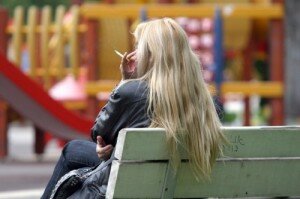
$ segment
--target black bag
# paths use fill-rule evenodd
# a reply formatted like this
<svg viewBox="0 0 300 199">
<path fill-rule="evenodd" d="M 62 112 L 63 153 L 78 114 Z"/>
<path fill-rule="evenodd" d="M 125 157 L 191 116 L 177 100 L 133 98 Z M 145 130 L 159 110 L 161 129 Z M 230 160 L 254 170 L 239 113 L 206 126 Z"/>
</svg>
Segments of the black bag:
<svg viewBox="0 0 300 199">
<path fill-rule="evenodd" d="M 106 190 L 112 161 L 115 159 L 113 153 L 110 159 L 106 161 L 101 162 L 101 164 L 95 167 L 88 167 L 82 168 L 75 170 L 73 170 L 64 175 L 57 183 L 51 194 L 50 199 L 65 199 L 94 198 L 105 198 Z"/>
</svg>

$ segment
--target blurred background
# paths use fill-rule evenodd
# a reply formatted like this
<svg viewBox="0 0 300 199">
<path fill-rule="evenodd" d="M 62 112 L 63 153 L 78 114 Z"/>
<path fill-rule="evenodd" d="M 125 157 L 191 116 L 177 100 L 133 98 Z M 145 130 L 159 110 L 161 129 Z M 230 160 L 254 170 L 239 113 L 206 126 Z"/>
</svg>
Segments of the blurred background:
<svg viewBox="0 0 300 199">
<path fill-rule="evenodd" d="M 200 59 L 204 77 L 210 88 L 215 100 L 221 121 L 226 126 L 293 125 L 300 123 L 300 99 L 299 84 L 300 69 L 298 65 L 300 60 L 300 18 L 299 14 L 300 1 L 294 0 L 142 0 L 14 0 L 0 0 L 0 121 L 0 198 L 38 198 L 51 174 L 55 162 L 60 153 L 62 147 L 68 140 L 78 138 L 88 138 L 90 128 L 98 112 L 106 102 L 110 92 L 120 80 L 119 66 L 120 57 L 115 54 L 114 50 L 124 53 L 134 50 L 133 32 L 137 24 L 145 20 L 163 17 L 173 17 L 187 33 L 191 47 Z"/>
</svg>

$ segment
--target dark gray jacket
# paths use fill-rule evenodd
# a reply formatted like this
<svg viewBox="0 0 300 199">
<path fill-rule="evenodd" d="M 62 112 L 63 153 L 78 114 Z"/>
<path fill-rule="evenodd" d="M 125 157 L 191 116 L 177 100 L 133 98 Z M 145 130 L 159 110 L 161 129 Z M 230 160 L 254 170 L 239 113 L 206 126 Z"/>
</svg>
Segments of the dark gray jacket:
<svg viewBox="0 0 300 199">
<path fill-rule="evenodd" d="M 115 89 L 111 94 L 109 100 L 99 113 L 91 130 L 91 136 L 94 142 L 99 134 L 103 138 L 106 144 L 110 144 L 115 145 L 117 136 L 119 131 L 124 128 L 137 128 L 148 127 L 150 123 L 149 115 L 147 115 L 148 99 L 148 93 L 149 91 L 146 83 L 142 81 L 137 80 L 133 80 L 125 83 Z"/>
</svg>

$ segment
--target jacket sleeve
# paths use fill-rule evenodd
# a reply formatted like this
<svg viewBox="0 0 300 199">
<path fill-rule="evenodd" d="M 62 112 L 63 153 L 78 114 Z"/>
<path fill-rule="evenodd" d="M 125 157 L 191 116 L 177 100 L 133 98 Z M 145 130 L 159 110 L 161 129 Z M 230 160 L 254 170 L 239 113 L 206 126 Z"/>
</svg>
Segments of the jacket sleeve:
<svg viewBox="0 0 300 199">
<path fill-rule="evenodd" d="M 95 120 L 94 125 L 91 130 L 91 136 L 94 142 L 96 142 L 96 137 L 100 135 L 104 140 L 107 144 L 108 142 L 107 137 L 109 137 L 109 134 L 112 133 L 114 126 L 118 121 L 122 114 L 123 113 L 126 101 L 125 97 L 120 95 L 120 92 L 116 89 L 115 89 L 110 96 L 110 97 L 107 103 L 101 110 Z"/>
</svg>

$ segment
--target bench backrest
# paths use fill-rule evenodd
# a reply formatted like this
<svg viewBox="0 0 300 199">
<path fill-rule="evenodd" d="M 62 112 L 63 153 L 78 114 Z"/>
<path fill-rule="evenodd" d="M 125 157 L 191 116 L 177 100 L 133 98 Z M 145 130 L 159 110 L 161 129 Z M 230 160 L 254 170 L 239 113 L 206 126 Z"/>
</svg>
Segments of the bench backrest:
<svg viewBox="0 0 300 199">
<path fill-rule="evenodd" d="M 149 128 L 141 129 L 125 129 L 120 132 L 116 146 L 115 157 L 118 159 L 113 162 L 108 186 L 107 195 L 108 198 L 189 198 L 212 197 L 251 197 L 260 196 L 264 197 L 281 196 L 300 196 L 300 127 L 287 127 L 238 127 L 224 128 L 224 131 L 231 144 L 224 147 L 224 152 L 225 158 L 218 159 L 216 164 L 213 169 L 212 178 L 210 182 L 197 181 L 193 176 L 187 162 L 183 161 L 182 165 L 175 177 L 172 172 L 172 168 L 169 164 L 169 158 L 165 142 L 165 133 L 163 129 L 153 129 Z M 182 160 L 187 159 L 183 153 Z"/>
</svg>

